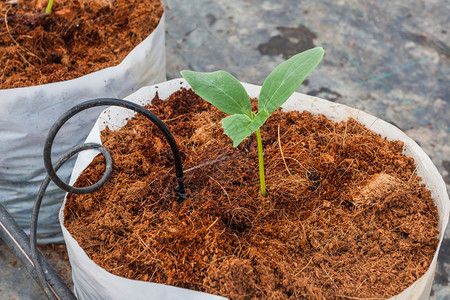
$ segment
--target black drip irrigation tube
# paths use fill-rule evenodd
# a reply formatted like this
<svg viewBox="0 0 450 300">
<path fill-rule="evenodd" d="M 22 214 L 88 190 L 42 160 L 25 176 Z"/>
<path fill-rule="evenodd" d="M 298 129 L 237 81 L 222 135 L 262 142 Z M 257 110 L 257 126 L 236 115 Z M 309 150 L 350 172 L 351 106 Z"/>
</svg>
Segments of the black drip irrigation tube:
<svg viewBox="0 0 450 300">
<path fill-rule="evenodd" d="M 51 158 L 51 151 L 55 137 L 60 129 L 71 117 L 84 110 L 99 106 L 117 106 L 129 109 L 141 114 L 151 121 L 161 130 L 169 144 L 174 156 L 174 160 L 177 185 L 175 192 L 179 202 L 184 201 L 187 197 L 183 179 L 183 170 L 179 150 L 174 138 L 167 126 L 154 114 L 141 106 L 129 101 L 111 98 L 101 98 L 84 102 L 70 109 L 56 121 L 50 130 L 45 142 L 43 154 L 44 164 L 48 175 L 41 185 L 32 211 L 29 238 L 0 203 L 0 236 L 12 250 L 15 255 L 24 265 L 31 275 L 43 289 L 49 299 L 77 299 L 73 293 L 37 248 L 37 224 L 40 207 L 48 185 L 52 181 L 64 191 L 75 194 L 85 194 L 93 192 L 106 183 L 112 172 L 113 161 L 111 155 L 105 147 L 99 144 L 89 143 L 76 146 L 69 151 L 53 166 Z M 106 161 L 106 169 L 102 178 L 93 185 L 86 187 L 75 187 L 67 184 L 60 179 L 56 173 L 58 169 L 74 155 L 82 151 L 94 149 L 102 153 Z"/>
</svg>

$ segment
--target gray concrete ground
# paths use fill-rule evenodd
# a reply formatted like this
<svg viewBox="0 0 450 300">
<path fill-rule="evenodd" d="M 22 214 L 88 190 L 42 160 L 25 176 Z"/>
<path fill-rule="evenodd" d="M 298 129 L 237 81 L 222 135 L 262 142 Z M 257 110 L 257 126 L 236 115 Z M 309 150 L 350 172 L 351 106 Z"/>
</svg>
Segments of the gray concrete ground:
<svg viewBox="0 0 450 300">
<path fill-rule="evenodd" d="M 314 46 L 323 46 L 327 55 L 299 91 L 364 110 L 394 124 L 415 140 L 432 159 L 450 189 L 450 96 L 449 89 L 450 67 L 450 2 L 441 0 L 413 0 L 409 1 L 393 0 L 364 1 L 348 0 L 258 0 L 225 1 L 215 0 L 164 0 L 167 9 L 166 26 L 167 75 L 169 79 L 179 77 L 179 71 L 186 69 L 200 71 L 227 70 L 242 81 L 260 85 L 274 67 L 289 56 Z M 0 299 L 44 299 L 43 295 L 21 267 L 20 263 L 14 264 L 14 259 L 8 249 L 0 241 Z M 439 257 L 439 263 L 433 285 L 430 300 L 450 299 L 450 229 L 448 227 Z M 68 272 L 67 267 L 61 271 Z"/>
</svg>

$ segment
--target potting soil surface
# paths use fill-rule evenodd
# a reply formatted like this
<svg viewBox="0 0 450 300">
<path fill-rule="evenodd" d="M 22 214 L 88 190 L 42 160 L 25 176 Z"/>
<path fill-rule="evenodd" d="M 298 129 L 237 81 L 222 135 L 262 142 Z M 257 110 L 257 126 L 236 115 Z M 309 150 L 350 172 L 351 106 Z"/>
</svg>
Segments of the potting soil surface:
<svg viewBox="0 0 450 300">
<path fill-rule="evenodd" d="M 102 130 L 102 143 L 112 154 L 114 165 L 112 176 L 104 186 L 92 194 L 69 195 L 65 208 L 65 226 L 86 252 L 97 264 L 114 274 L 132 279 L 162 283 L 216 294 L 235 299 L 293 299 L 387 298 L 398 294 L 426 272 L 437 247 L 437 225 L 439 217 L 430 192 L 420 184 L 421 178 L 416 175 L 414 161 L 403 154 L 403 142 L 388 141 L 351 119 L 345 122 L 335 123 L 320 115 L 315 116 L 308 112 L 275 112 L 261 129 L 266 172 L 267 198 L 260 195 L 256 136 L 252 135 L 235 148 L 223 131 L 220 121 L 225 115 L 190 90 L 183 89 L 162 102 L 156 95 L 149 109 L 163 120 L 174 135 L 182 156 L 189 199 L 179 204 L 175 195 L 173 156 L 161 132 L 143 116 L 135 116 L 121 130 Z M 103 177 L 105 166 L 103 156 L 99 155 L 79 177 L 75 186 L 87 186 Z"/>
<path fill-rule="evenodd" d="M 44 12 L 47 1 L 37 0 L 33 1 L 20 1 L 0 2 L 0 10 L 2 17 L 0 21 L 0 89 L 14 88 L 62 81 L 72 79 L 109 67 L 118 65 L 132 49 L 148 36 L 158 24 L 164 10 L 162 3 L 158 0 L 127 0 L 107 1 L 103 0 L 83 1 L 64 0 L 54 2 L 52 13 L 48 16 Z"/>
</svg>

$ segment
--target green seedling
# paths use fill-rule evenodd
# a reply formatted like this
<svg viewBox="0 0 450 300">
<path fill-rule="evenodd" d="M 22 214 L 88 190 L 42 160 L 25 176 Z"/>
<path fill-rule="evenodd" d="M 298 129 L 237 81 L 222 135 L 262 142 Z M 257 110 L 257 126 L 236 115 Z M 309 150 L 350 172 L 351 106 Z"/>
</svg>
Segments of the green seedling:
<svg viewBox="0 0 450 300">
<path fill-rule="evenodd" d="M 53 1 L 55 0 L 49 0 L 45 13 L 45 14 L 50 15 L 51 13 L 52 8 L 53 4 Z"/>
<path fill-rule="evenodd" d="M 315 68 L 321 60 L 324 54 L 324 50 L 320 46 L 298 54 L 285 61 L 275 68 L 269 75 L 264 82 L 258 98 L 258 113 L 252 112 L 250 99 L 246 91 L 240 82 L 230 74 L 222 70 L 208 73 L 197 72 L 186 70 L 182 71 L 181 74 L 189 84 L 196 94 L 222 111 L 229 115 L 221 121 L 224 131 L 233 141 L 233 146 L 236 147 L 246 138 L 256 131 L 258 150 L 261 194 L 265 197 L 267 196 L 265 184 L 264 173 L 263 153 L 260 128 L 266 121 L 270 117 L 271 113 L 281 106 L 298 88 L 304 80 Z"/>
</svg>

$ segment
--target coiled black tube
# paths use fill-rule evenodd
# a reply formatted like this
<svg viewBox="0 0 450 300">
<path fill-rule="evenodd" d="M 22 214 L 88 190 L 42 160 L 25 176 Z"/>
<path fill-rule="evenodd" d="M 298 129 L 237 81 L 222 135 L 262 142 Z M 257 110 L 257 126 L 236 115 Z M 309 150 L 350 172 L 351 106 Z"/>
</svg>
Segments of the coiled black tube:
<svg viewBox="0 0 450 300">
<path fill-rule="evenodd" d="M 93 192 L 102 186 L 109 178 L 112 172 L 112 158 L 106 148 L 99 144 L 89 143 L 77 146 L 73 148 L 68 152 L 53 166 L 51 158 L 51 151 L 54 140 L 61 127 L 73 116 L 82 111 L 93 107 L 102 106 L 117 106 L 127 108 L 143 115 L 157 126 L 162 132 L 168 142 L 173 153 L 177 185 L 175 192 L 180 202 L 187 198 L 185 187 L 183 181 L 183 172 L 180 154 L 174 138 L 167 126 L 155 115 L 141 106 L 132 102 L 124 100 L 111 98 L 101 98 L 84 102 L 70 109 L 57 120 L 50 130 L 46 139 L 43 152 L 44 164 L 48 174 L 41 186 L 33 208 L 30 229 L 30 238 L 31 258 L 35 266 L 38 279 L 49 299 L 56 299 L 60 298 L 52 288 L 44 273 L 38 252 L 36 243 L 37 239 L 37 224 L 39 212 L 43 197 L 51 179 L 58 187 L 67 192 L 77 194 L 84 194 Z M 106 168 L 105 173 L 99 181 L 88 187 L 75 187 L 67 184 L 60 179 L 56 173 L 59 168 L 74 155 L 80 152 L 89 149 L 97 149 L 104 155 L 106 162 Z M 76 299 L 73 294 L 69 296 L 65 294 L 65 298 Z"/>
</svg>

